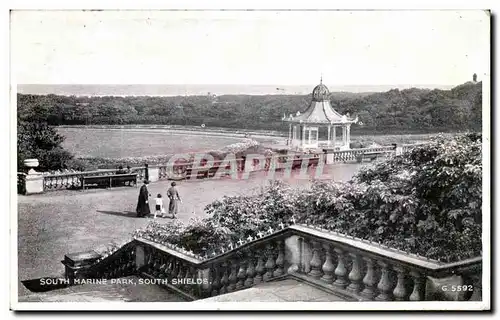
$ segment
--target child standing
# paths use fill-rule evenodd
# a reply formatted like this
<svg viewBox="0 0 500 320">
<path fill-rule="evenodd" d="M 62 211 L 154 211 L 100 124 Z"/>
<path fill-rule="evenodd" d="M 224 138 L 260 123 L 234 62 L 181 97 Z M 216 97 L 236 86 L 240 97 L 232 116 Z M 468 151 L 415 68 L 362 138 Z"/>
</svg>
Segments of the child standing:
<svg viewBox="0 0 500 320">
<path fill-rule="evenodd" d="M 161 194 L 157 194 L 157 196 L 155 200 L 156 204 L 154 216 L 154 218 L 155 220 L 158 213 L 162 218 L 165 211 L 163 205 L 163 200 Z"/>
</svg>

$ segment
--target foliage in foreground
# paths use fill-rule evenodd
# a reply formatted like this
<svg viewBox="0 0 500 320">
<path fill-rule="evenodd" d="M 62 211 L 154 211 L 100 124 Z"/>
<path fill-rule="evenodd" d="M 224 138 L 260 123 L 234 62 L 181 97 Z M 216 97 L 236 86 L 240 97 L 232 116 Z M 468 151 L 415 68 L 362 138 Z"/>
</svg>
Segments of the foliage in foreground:
<svg viewBox="0 0 500 320">
<path fill-rule="evenodd" d="M 281 222 L 288 224 L 292 216 L 299 222 L 312 224 L 414 253 L 431 258 L 452 261 L 481 255 L 481 219 L 482 195 L 481 134 L 466 134 L 452 138 L 439 138 L 427 145 L 415 148 L 410 152 L 361 170 L 352 180 L 346 183 L 326 182 L 313 182 L 311 189 L 299 191 L 279 182 L 274 182 L 257 194 L 248 196 L 226 197 L 207 206 L 206 211 L 209 217 L 186 225 L 178 224 L 171 226 L 152 223 L 144 230 L 136 230 L 136 236 L 151 236 L 161 242 L 168 242 L 184 247 L 197 253 L 204 253 L 255 234 L 259 230 L 267 230 Z"/>
</svg>

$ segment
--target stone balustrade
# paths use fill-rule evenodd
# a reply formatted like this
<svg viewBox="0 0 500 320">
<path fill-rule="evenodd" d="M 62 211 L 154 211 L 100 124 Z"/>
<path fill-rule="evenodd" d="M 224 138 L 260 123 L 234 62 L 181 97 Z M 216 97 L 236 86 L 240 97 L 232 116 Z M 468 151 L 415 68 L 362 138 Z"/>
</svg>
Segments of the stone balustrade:
<svg viewBox="0 0 500 320">
<path fill-rule="evenodd" d="M 39 175 L 39 177 L 43 182 L 43 191 L 47 191 L 69 189 L 78 189 L 82 188 L 82 178 L 86 176 L 104 176 L 108 175 L 115 174 L 117 170 L 115 169 L 107 169 L 105 170 L 92 171 L 69 173 L 59 174 Z M 145 167 L 135 167 L 131 169 L 132 173 L 137 173 L 139 181 L 145 179 Z"/>
<path fill-rule="evenodd" d="M 84 271 L 84 274 L 79 275 L 75 274 L 70 275 L 66 274 L 66 277 L 70 279 L 80 277 L 86 279 L 109 279 L 126 277 L 137 274 L 137 251 L 137 246 L 134 241 L 130 241 L 114 251 L 106 253 L 100 257 L 96 263 Z M 78 273 L 77 269 L 76 273 Z"/>
<path fill-rule="evenodd" d="M 235 159 L 236 167 L 236 173 L 281 169 L 289 168 L 296 169 L 305 166 L 316 166 L 322 163 L 330 164 L 357 161 L 362 157 L 371 154 L 387 156 L 403 152 L 400 150 L 409 150 L 415 145 L 406 145 L 396 150 L 393 146 L 335 151 L 325 149 L 325 154 L 318 155 L 314 154 L 294 153 L 283 155 L 264 156 L 260 159 L 244 158 Z M 138 173 L 137 180 L 141 181 L 148 177 L 149 181 L 194 179 L 217 178 L 224 175 L 220 166 L 224 164 L 222 160 L 216 160 L 213 165 L 202 166 L 198 163 L 192 162 L 179 163 L 172 165 L 157 165 L 149 167 L 137 167 L 131 168 L 133 173 Z M 116 169 L 81 172 L 58 174 L 30 174 L 24 179 L 18 174 L 18 183 L 30 184 L 29 188 L 18 188 L 27 191 L 26 194 L 38 193 L 55 190 L 76 189 L 81 189 L 83 177 L 90 176 L 116 174 Z M 228 168 L 224 173 L 230 176 L 235 168 Z"/>
<path fill-rule="evenodd" d="M 109 257 L 98 262 L 93 268 L 93 276 L 120 277 L 130 273 L 130 268 L 134 264 L 136 272 L 143 277 L 157 280 L 166 279 L 163 283 L 157 283 L 191 300 L 215 296 L 251 287 L 260 283 L 281 278 L 295 278 L 330 292 L 349 301 L 402 301 L 481 300 L 481 287 L 482 261 L 481 257 L 455 262 L 443 262 L 430 259 L 330 231 L 303 225 L 293 225 L 274 232 L 272 229 L 254 239 L 250 237 L 235 244 L 225 244 L 206 253 L 203 257 L 167 243 L 161 244 L 151 239 L 136 239 Z M 468 288 L 460 291 L 451 291 L 452 286 Z M 447 285 L 448 291 L 442 288 Z"/>
<path fill-rule="evenodd" d="M 294 275 L 306 281 L 310 281 L 348 300 L 407 301 L 440 300 L 480 300 L 481 292 L 481 275 L 482 257 L 452 263 L 433 260 L 359 239 L 343 235 L 335 232 L 299 225 L 290 227 L 294 231 L 295 243 L 294 247 L 300 248 L 302 253 L 295 261 L 298 266 Z M 448 290 L 443 290 L 439 283 L 448 283 L 468 289 L 471 291 L 451 292 L 452 285 L 447 286 Z"/>
<path fill-rule="evenodd" d="M 366 148 L 343 150 L 338 151 L 327 149 L 323 149 L 326 154 L 326 160 L 327 164 L 331 164 L 349 162 L 359 162 L 362 157 L 370 154 L 384 156 L 389 156 L 395 153 L 395 146 L 386 146 L 382 147 Z"/>
</svg>

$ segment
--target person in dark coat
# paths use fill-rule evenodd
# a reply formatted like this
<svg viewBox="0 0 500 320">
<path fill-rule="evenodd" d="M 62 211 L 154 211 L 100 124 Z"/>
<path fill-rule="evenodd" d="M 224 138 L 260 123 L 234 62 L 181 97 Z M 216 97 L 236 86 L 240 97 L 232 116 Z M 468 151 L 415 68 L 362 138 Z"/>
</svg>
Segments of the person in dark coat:
<svg viewBox="0 0 500 320">
<path fill-rule="evenodd" d="M 148 200 L 150 195 L 147 186 L 150 182 L 148 180 L 144 180 L 144 182 L 143 186 L 141 186 L 136 209 L 137 217 L 144 217 L 150 214 L 150 209 Z"/>
</svg>

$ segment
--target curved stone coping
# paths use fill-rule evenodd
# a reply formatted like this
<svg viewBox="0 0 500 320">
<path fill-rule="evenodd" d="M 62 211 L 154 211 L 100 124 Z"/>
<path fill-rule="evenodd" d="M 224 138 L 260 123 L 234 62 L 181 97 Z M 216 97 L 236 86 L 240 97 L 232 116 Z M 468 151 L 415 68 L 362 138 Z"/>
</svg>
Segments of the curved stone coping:
<svg viewBox="0 0 500 320">
<path fill-rule="evenodd" d="M 442 270 L 446 270 L 466 267 L 478 263 L 482 261 L 482 257 L 476 257 L 450 263 L 446 263 L 420 256 L 393 248 L 384 245 L 353 237 L 333 231 L 301 225 L 294 225 L 289 227 L 290 229 L 320 238 L 333 241 L 358 249 L 393 260 L 396 260 L 410 265 L 437 272 Z"/>
<path fill-rule="evenodd" d="M 182 251 L 183 249 L 176 246 L 169 247 L 169 246 L 157 243 L 153 241 L 143 238 L 137 238 L 136 241 L 143 243 L 162 251 L 166 252 L 171 255 L 175 256 L 189 262 L 193 264 L 198 264 L 196 265 L 203 263 L 204 261 L 197 258 L 194 254 L 189 255 L 191 254 L 183 253 Z"/>
<path fill-rule="evenodd" d="M 303 236 L 310 236 L 338 243 L 345 246 L 365 252 L 367 256 L 379 257 L 398 262 L 411 267 L 428 271 L 436 275 L 442 272 L 450 273 L 450 271 L 467 268 L 481 264 L 483 260 L 481 256 L 449 263 L 442 262 L 430 259 L 376 243 L 349 236 L 333 231 L 299 224 L 295 224 L 284 228 L 272 233 L 269 233 L 262 237 L 245 243 L 230 250 L 223 250 L 218 253 L 214 250 L 215 255 L 203 258 L 201 255 L 189 254 L 183 249 L 173 245 L 163 245 L 147 239 L 141 238 L 135 240 L 149 245 L 197 265 L 213 263 L 225 258 L 240 250 L 256 245 L 260 245 L 264 242 L 277 238 L 296 235 Z"/>
</svg>

